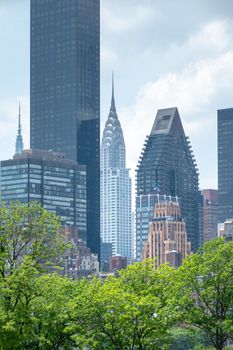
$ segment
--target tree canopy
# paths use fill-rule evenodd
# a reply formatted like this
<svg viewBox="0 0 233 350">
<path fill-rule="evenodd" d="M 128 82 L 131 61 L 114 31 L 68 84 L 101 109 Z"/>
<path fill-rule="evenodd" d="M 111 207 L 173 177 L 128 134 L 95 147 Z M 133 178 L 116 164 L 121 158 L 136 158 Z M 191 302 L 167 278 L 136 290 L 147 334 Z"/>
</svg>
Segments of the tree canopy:
<svg viewBox="0 0 233 350">
<path fill-rule="evenodd" d="M 163 265 L 155 270 L 153 261 L 149 260 L 134 264 L 119 272 L 117 276 L 109 275 L 105 281 L 98 277 L 73 280 L 61 275 L 59 270 L 54 269 L 60 260 L 65 247 L 58 218 L 44 209 L 37 202 L 26 205 L 14 203 L 9 207 L 3 204 L 0 210 L 0 350 L 38 349 L 47 350 L 53 349 L 66 350 L 102 350 L 186 350 L 191 349 L 202 350 L 211 345 L 213 349 L 222 350 L 233 338 L 233 242 L 226 242 L 220 238 L 207 243 L 196 253 L 186 259 L 180 268 L 174 269 L 168 265 Z"/>
</svg>

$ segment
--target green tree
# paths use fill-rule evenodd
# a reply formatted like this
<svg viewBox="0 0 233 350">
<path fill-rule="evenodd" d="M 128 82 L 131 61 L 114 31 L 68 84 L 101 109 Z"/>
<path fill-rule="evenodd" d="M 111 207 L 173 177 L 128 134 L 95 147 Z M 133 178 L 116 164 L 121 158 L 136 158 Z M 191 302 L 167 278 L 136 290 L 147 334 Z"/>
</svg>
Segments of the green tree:
<svg viewBox="0 0 233 350">
<path fill-rule="evenodd" d="M 187 323 L 202 329 L 210 339 L 215 349 L 222 350 L 227 340 L 233 337 L 233 242 L 226 242 L 221 237 L 205 244 L 203 248 L 199 249 L 198 252 L 186 259 L 183 264 L 177 272 L 177 285 L 179 292 L 177 302 L 184 317 Z"/>
<path fill-rule="evenodd" d="M 29 258 L 25 258 L 23 263 L 0 285 L 0 293 L 2 297 L 0 301 L 0 349 L 4 350 L 17 349 L 28 349 L 32 350 L 40 349 L 44 350 L 61 349 L 71 349 L 73 343 L 70 338 L 70 334 L 65 330 L 69 321 L 69 314 L 67 304 L 73 293 L 73 281 L 56 274 L 39 275 L 38 270 L 33 266 Z M 10 299 L 10 304 L 4 301 Z"/>
<path fill-rule="evenodd" d="M 169 340 L 169 350 L 185 350 L 198 349 L 200 346 L 200 350 L 201 350 L 201 346 L 203 347 L 208 345 L 202 330 L 196 329 L 197 328 L 191 329 L 183 327 L 173 327 L 169 333 L 168 342 Z"/>
<path fill-rule="evenodd" d="M 147 261 L 142 263 L 138 263 L 129 267 L 121 272 L 118 278 L 111 276 L 103 283 L 98 280 L 94 280 L 90 282 L 84 281 L 81 290 L 77 291 L 77 295 L 71 303 L 74 332 L 77 331 L 76 343 L 80 350 L 84 345 L 92 349 L 113 349 L 117 350 L 126 349 L 132 350 L 141 349 L 161 349 L 161 342 L 170 326 L 175 322 L 176 318 L 174 310 L 170 308 L 171 286 L 174 270 L 168 266 L 164 266 L 154 271 L 152 261 Z M 80 338 L 80 334 L 83 334 L 83 339 Z"/>
<path fill-rule="evenodd" d="M 9 207 L 3 204 L 0 208 L 0 350 L 17 349 L 69 349 L 72 342 L 70 336 L 65 329 L 69 321 L 67 303 L 74 289 L 71 281 L 54 273 L 57 263 L 60 263 L 61 255 L 65 249 L 64 238 L 61 231 L 59 219 L 53 214 L 48 212 L 35 202 L 24 205 L 14 201 Z"/>
<path fill-rule="evenodd" d="M 2 203 L 0 210 L 0 276 L 3 278 L 12 274 L 15 269 L 22 263 L 24 256 L 30 257 L 34 264 L 39 268 L 45 269 L 46 263 L 50 266 L 58 258 L 60 253 L 62 253 L 65 247 L 62 234 L 58 234 L 60 227 L 60 223 L 56 215 L 47 211 L 36 202 L 31 202 L 26 205 L 21 204 L 18 202 L 12 202 L 9 207 Z"/>
</svg>

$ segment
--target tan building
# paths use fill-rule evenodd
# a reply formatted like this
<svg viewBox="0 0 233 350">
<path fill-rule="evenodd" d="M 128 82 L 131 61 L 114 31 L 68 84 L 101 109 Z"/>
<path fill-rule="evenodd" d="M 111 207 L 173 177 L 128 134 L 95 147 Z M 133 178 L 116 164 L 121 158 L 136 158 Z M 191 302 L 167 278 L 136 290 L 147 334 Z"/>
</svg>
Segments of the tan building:
<svg viewBox="0 0 233 350">
<path fill-rule="evenodd" d="M 155 267 L 167 262 L 174 267 L 181 265 L 183 259 L 190 255 L 191 247 L 191 243 L 187 241 L 186 226 L 180 215 L 180 208 L 178 202 L 168 202 L 157 203 L 155 206 L 153 221 L 149 223 L 148 241 L 144 245 L 144 252 L 143 257 L 144 259 L 149 258 L 153 259 L 156 258 Z"/>
</svg>

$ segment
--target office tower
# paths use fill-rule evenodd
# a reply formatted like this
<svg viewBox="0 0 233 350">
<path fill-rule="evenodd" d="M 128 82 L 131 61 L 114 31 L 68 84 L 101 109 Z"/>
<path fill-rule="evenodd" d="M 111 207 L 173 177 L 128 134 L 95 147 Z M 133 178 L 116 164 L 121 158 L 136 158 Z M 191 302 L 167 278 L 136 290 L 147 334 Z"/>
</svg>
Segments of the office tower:
<svg viewBox="0 0 233 350">
<path fill-rule="evenodd" d="M 136 196 L 136 253 L 136 260 L 141 262 L 143 253 L 144 242 L 148 241 L 148 233 L 149 223 L 153 220 L 154 216 L 154 208 L 157 203 L 176 202 L 178 203 L 179 201 L 178 197 L 173 197 L 164 195 L 160 195 L 156 193 L 150 193 L 147 195 L 142 195 Z"/>
<path fill-rule="evenodd" d="M 63 153 L 55 153 L 50 151 L 32 150 L 24 150 L 21 155 L 16 155 L 13 159 L 2 161 L 0 166 L 1 200 L 7 203 L 16 200 L 26 204 L 30 201 L 38 201 L 46 209 L 53 212 L 59 216 L 63 225 L 74 226 L 78 227 L 78 236 L 85 239 L 86 233 L 86 171 L 85 167 L 72 160 L 65 159 Z"/>
<path fill-rule="evenodd" d="M 177 267 L 181 265 L 183 259 L 190 255 L 191 246 L 190 242 L 187 242 L 186 227 L 185 223 L 181 217 L 179 203 L 177 202 L 166 201 L 164 202 L 159 202 L 155 204 L 154 215 L 154 219 L 149 225 L 148 242 L 144 242 L 144 259 L 149 258 L 153 259 L 156 258 L 154 263 L 157 267 L 167 262 L 174 267 Z"/>
<path fill-rule="evenodd" d="M 210 189 L 204 189 L 203 191 L 202 189 L 203 201 L 203 241 L 205 242 L 209 240 L 213 239 L 217 237 L 218 229 L 218 190 Z"/>
<path fill-rule="evenodd" d="M 218 110 L 218 198 L 219 208 L 218 221 L 223 222 L 227 219 L 233 218 L 233 108 L 224 109 Z"/>
<path fill-rule="evenodd" d="M 20 155 L 22 153 L 23 149 L 23 139 L 22 135 L 21 120 L 21 110 L 20 105 L 19 103 L 19 107 L 18 122 L 18 131 L 16 140 L 15 149 L 15 153 L 16 155 Z"/>
<path fill-rule="evenodd" d="M 99 54 L 99 0 L 31 0 L 31 66 L 30 79 L 31 117 L 30 126 L 31 148 L 50 150 L 65 153 L 66 157 L 86 166 L 87 172 L 87 245 L 93 253 L 100 254 L 100 182 L 99 145 L 100 139 L 99 132 L 100 74 L 99 67 L 100 61 Z"/>
<path fill-rule="evenodd" d="M 125 153 L 125 146 L 123 132 L 116 111 L 114 96 L 114 83 L 112 80 L 112 97 L 109 115 L 104 128 L 101 146 L 101 238 L 103 242 L 112 243 L 112 252 L 113 256 L 120 255 L 127 258 L 129 264 L 131 262 L 132 254 L 132 230 L 131 217 L 132 213 L 131 196 L 131 179 L 129 176 L 129 169 L 126 168 Z"/>
<path fill-rule="evenodd" d="M 198 172 L 196 163 L 190 143 L 189 138 L 185 136 L 183 128 L 177 108 L 167 108 L 158 110 L 150 135 L 146 138 L 136 171 L 136 192 L 137 196 L 144 195 L 148 195 L 151 193 L 156 193 L 163 195 L 177 196 L 180 200 L 181 215 L 186 223 L 187 236 L 193 251 L 197 249 L 199 245 L 201 237 L 201 224 L 199 219 L 202 202 L 198 181 Z M 144 237 L 141 237 L 141 233 L 136 229 L 136 237 L 137 241 L 143 240 L 137 245 L 139 250 L 143 245 Z M 137 258 L 141 255 L 141 251 L 137 251 Z"/>
</svg>

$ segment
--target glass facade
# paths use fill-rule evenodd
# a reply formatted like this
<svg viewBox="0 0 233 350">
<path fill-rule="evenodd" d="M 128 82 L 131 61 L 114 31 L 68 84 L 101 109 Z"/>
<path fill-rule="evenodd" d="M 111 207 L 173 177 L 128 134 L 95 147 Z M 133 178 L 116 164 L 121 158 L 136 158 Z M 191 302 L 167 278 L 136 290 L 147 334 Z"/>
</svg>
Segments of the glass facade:
<svg viewBox="0 0 233 350">
<path fill-rule="evenodd" d="M 31 79 L 30 83 L 31 117 L 30 126 L 31 148 L 50 150 L 65 153 L 66 157 L 86 165 L 87 173 L 87 244 L 93 253 L 99 254 L 100 250 L 100 153 L 99 147 L 100 139 L 100 130 L 99 105 L 100 101 L 99 40 L 99 0 L 31 0 Z"/>
<path fill-rule="evenodd" d="M 65 159 L 64 155 L 56 153 L 43 151 L 29 150 L 31 151 L 23 151 L 22 155 L 13 157 L 14 159 L 1 162 L 1 200 L 7 203 L 14 200 L 17 200 L 23 203 L 27 203 L 34 200 L 40 202 L 43 207 L 59 216 L 63 225 L 72 226 L 77 226 L 79 231 L 80 237 L 86 238 L 86 171 L 85 166 L 81 165 L 74 161 Z"/>
<path fill-rule="evenodd" d="M 159 109 L 150 135 L 146 139 L 138 164 L 136 171 L 136 192 L 137 196 L 157 193 L 161 195 L 176 196 L 180 198 L 181 214 L 186 224 L 188 240 L 192 242 L 192 250 L 196 250 L 199 246 L 202 234 L 202 227 L 200 215 L 202 204 L 202 198 L 199 191 L 198 172 L 196 162 L 194 158 L 189 139 L 185 135 L 177 108 Z M 136 226 L 136 240 L 144 239 L 141 235 Z M 144 223 L 145 233 L 148 228 L 148 222 Z M 137 257 L 139 258 L 141 252 L 137 250 Z M 137 202 L 136 204 L 136 210 L 138 210 Z M 140 242 L 138 247 L 142 247 Z"/>
<path fill-rule="evenodd" d="M 218 211 L 218 222 L 224 222 L 225 220 L 233 218 L 233 108 L 226 109 L 218 110 L 218 202 L 219 206 Z"/>
</svg>

